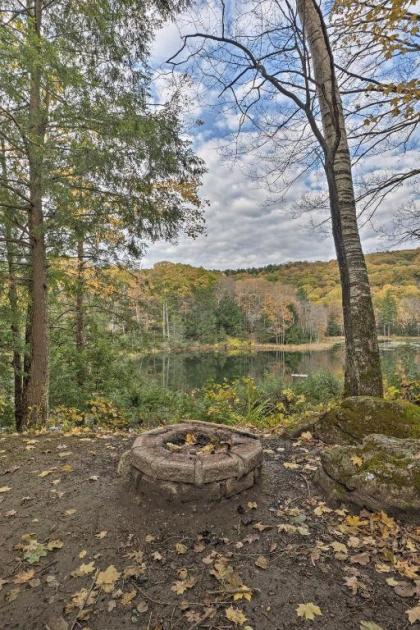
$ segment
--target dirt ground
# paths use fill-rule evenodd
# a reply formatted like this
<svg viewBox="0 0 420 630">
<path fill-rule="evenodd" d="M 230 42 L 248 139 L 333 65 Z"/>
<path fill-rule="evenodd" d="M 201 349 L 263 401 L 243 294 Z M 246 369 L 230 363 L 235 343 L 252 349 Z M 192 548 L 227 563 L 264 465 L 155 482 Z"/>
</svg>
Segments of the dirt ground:
<svg viewBox="0 0 420 630">
<path fill-rule="evenodd" d="M 265 436 L 265 460 L 262 484 L 250 491 L 207 507 L 160 504 L 133 495 L 116 474 L 116 465 L 122 452 L 131 445 L 134 435 L 109 433 L 98 435 L 57 434 L 0 436 L 0 629 L 113 630 L 136 628 L 151 630 L 177 630 L 242 628 L 248 630 L 291 630 L 304 627 L 326 630 L 385 630 L 420 629 L 420 611 L 417 607 L 419 586 L 416 564 L 419 560 L 420 527 L 395 522 L 384 514 L 351 513 L 339 506 L 327 506 L 311 481 L 320 446 L 310 439 L 292 442 Z"/>
</svg>

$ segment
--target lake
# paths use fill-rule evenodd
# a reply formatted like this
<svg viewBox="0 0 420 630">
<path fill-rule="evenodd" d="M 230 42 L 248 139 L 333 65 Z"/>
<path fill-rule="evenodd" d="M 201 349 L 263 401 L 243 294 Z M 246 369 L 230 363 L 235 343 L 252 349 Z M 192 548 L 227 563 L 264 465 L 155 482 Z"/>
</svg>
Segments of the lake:
<svg viewBox="0 0 420 630">
<path fill-rule="evenodd" d="M 322 371 L 329 371 L 339 376 L 343 373 L 344 349 L 341 344 L 327 350 L 299 352 L 259 351 L 246 353 L 210 352 L 169 353 L 145 356 L 140 359 L 138 365 L 139 377 L 153 380 L 170 389 L 185 391 L 201 388 L 211 381 L 217 383 L 245 376 L 254 377 L 257 381 L 268 375 L 277 376 L 287 384 L 297 377 L 293 374 L 309 374 Z M 380 345 L 383 372 L 390 381 L 397 372 L 404 372 L 410 379 L 419 378 L 420 370 L 420 343 L 387 342 Z"/>
</svg>

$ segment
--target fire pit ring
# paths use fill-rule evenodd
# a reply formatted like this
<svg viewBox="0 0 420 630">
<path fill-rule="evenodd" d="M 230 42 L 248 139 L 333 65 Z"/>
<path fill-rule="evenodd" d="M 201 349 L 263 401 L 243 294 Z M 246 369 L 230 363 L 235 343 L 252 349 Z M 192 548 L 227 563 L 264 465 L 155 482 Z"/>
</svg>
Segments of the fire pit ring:
<svg viewBox="0 0 420 630">
<path fill-rule="evenodd" d="M 186 421 L 181 423 L 158 428 L 145 433 L 136 439 L 131 449 L 122 456 L 119 467 L 120 473 L 128 475 L 136 491 L 141 494 L 154 494 L 171 499 L 177 499 L 183 502 L 200 500 L 211 501 L 232 496 L 253 486 L 259 478 L 263 457 L 262 445 L 256 436 L 248 432 L 217 424 L 198 421 Z"/>
</svg>

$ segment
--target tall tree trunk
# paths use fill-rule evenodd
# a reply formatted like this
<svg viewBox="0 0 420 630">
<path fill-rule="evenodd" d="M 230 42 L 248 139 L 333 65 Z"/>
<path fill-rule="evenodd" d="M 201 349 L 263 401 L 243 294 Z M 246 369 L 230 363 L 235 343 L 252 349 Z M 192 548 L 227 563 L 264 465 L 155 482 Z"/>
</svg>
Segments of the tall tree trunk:
<svg viewBox="0 0 420 630">
<path fill-rule="evenodd" d="M 46 421 L 48 413 L 48 317 L 47 294 L 47 269 L 42 198 L 43 189 L 42 182 L 43 156 L 46 115 L 41 104 L 41 80 L 39 60 L 35 60 L 30 71 L 29 130 L 28 156 L 29 162 L 30 207 L 29 212 L 29 229 L 31 253 L 30 295 L 31 303 L 30 363 L 24 402 L 24 425 L 37 424 L 42 424 Z M 31 17 L 30 23 L 32 30 L 31 37 L 39 38 L 41 31 L 42 5 L 41 0 L 35 0 L 34 4 L 28 4 Z"/>
<path fill-rule="evenodd" d="M 84 301 L 84 243 L 83 238 L 79 238 L 77 242 L 77 264 L 76 297 L 76 312 L 75 333 L 76 351 L 77 349 L 78 358 L 77 381 L 80 388 L 83 386 L 85 379 L 85 363 L 83 355 L 83 352 L 85 348 L 85 324 Z"/>
<path fill-rule="evenodd" d="M 3 219 L 8 277 L 8 297 L 10 312 L 10 325 L 12 345 L 12 365 L 14 381 L 14 410 L 16 431 L 20 431 L 22 427 L 23 413 L 23 398 L 22 347 L 20 335 L 17 282 L 16 265 L 17 252 L 16 243 L 17 235 L 13 225 L 13 221 L 10 215 L 13 210 L 6 208 L 4 211 Z M 1 147 L 1 162 L 3 178 L 6 182 L 8 177 L 4 140 L 2 140 Z M 10 196 L 7 192 L 7 201 L 11 202 Z"/>
<path fill-rule="evenodd" d="M 351 164 L 341 99 L 335 76 L 333 57 L 325 24 L 320 10 L 315 0 L 297 0 L 297 5 L 304 32 L 304 36 L 309 45 L 321 114 L 325 144 L 324 148 L 325 168 L 329 191 L 333 233 L 342 287 L 342 299 L 346 347 L 345 383 L 344 396 L 361 395 L 383 396 L 382 379 L 374 313 L 367 270 L 358 230 Z"/>
<path fill-rule="evenodd" d="M 8 270 L 8 296 L 10 311 L 10 326 L 12 341 L 12 363 L 14 379 L 14 410 L 16 430 L 18 431 L 22 430 L 23 412 L 23 383 L 22 362 L 21 343 L 19 321 L 18 299 L 16 269 L 16 252 L 13 244 L 14 232 L 10 224 L 8 217 L 5 217 L 5 229 L 6 251 Z"/>
</svg>

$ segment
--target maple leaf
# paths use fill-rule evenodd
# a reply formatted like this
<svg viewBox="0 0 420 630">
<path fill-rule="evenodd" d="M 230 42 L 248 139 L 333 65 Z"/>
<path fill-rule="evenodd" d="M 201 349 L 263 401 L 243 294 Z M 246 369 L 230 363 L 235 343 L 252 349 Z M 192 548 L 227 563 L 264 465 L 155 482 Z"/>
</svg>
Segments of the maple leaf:
<svg viewBox="0 0 420 630">
<path fill-rule="evenodd" d="M 110 565 L 106 570 L 99 572 L 96 578 L 96 584 L 105 592 L 109 593 L 114 589 L 114 585 L 116 581 L 122 575 L 116 569 L 114 565 Z"/>
<path fill-rule="evenodd" d="M 84 588 L 77 592 L 72 595 L 71 601 L 67 603 L 65 608 L 66 612 L 70 611 L 74 608 L 80 608 L 94 604 L 96 598 L 97 592 L 93 591 L 89 592 L 89 590 Z"/>
<path fill-rule="evenodd" d="M 297 616 L 305 619 L 306 620 L 314 620 L 316 615 L 322 615 L 320 608 L 312 602 L 304 603 L 298 605 L 296 609 Z"/>
<path fill-rule="evenodd" d="M 350 459 L 354 466 L 359 467 L 361 467 L 363 464 L 363 460 L 360 456 L 354 455 L 350 458 Z"/>
<path fill-rule="evenodd" d="M 60 540 L 58 539 L 54 539 L 56 540 L 49 541 L 46 545 L 46 549 L 49 551 L 51 551 L 55 549 L 59 549 L 63 547 L 64 543 Z"/>
<path fill-rule="evenodd" d="M 257 509 L 257 507 L 258 507 L 256 502 L 248 502 L 247 505 L 248 509 Z"/>
<path fill-rule="evenodd" d="M 81 550 L 79 554 L 79 558 L 82 559 L 87 555 L 87 551 L 85 550 Z"/>
<path fill-rule="evenodd" d="M 150 534 L 147 534 L 145 538 L 145 542 L 150 543 L 155 541 L 156 540 L 155 536 L 154 536 Z"/>
<path fill-rule="evenodd" d="M 227 619 L 236 625 L 242 626 L 247 621 L 247 617 L 244 615 L 240 609 L 230 606 L 229 608 L 225 609 L 225 615 Z"/>
<path fill-rule="evenodd" d="M 107 536 L 108 531 L 104 530 L 99 532 L 94 536 L 98 539 L 102 539 Z"/>
<path fill-rule="evenodd" d="M 413 624 L 420 620 L 420 604 L 417 606 L 406 611 L 410 624 Z"/>
<path fill-rule="evenodd" d="M 78 567 L 79 568 L 75 570 L 70 574 L 74 577 L 81 577 L 87 575 L 91 573 L 95 570 L 94 561 L 93 561 L 89 563 L 83 563 Z"/>
<path fill-rule="evenodd" d="M 215 449 L 215 445 L 212 443 L 208 443 L 201 448 L 200 447 L 199 452 L 205 454 L 209 454 L 213 453 Z"/>
<path fill-rule="evenodd" d="M 178 580 L 172 585 L 171 590 L 177 594 L 177 595 L 181 595 L 187 590 L 193 588 L 197 581 L 197 578 L 194 577 L 190 577 L 190 578 L 182 580 Z"/>
<path fill-rule="evenodd" d="M 360 626 L 360 630 L 383 630 L 383 628 L 374 622 L 368 621 L 361 621 Z"/>
<path fill-rule="evenodd" d="M 16 584 L 22 584 L 32 580 L 35 574 L 35 570 L 31 569 L 30 570 L 21 572 L 16 575 L 13 581 Z"/>
<path fill-rule="evenodd" d="M 328 513 L 332 511 L 332 509 L 327 506 L 326 506 L 324 502 L 320 502 L 317 507 L 313 510 L 314 514 L 319 517 L 323 515 L 324 513 Z"/>
<path fill-rule="evenodd" d="M 130 566 L 125 568 L 123 572 L 123 576 L 125 579 L 131 577 L 137 577 L 140 575 L 144 574 L 146 565 L 142 565 L 140 566 Z"/>
<path fill-rule="evenodd" d="M 300 467 L 297 463 L 293 462 L 283 462 L 283 467 L 287 469 L 291 469 L 292 470 L 297 469 Z"/>
<path fill-rule="evenodd" d="M 152 554 L 152 556 L 153 560 L 157 561 L 161 561 L 163 560 L 163 556 L 157 551 Z"/>
</svg>

